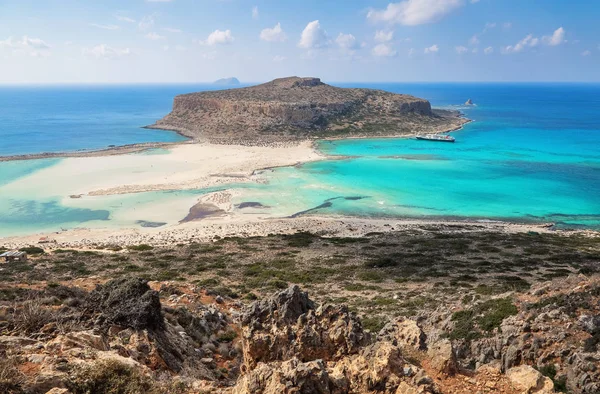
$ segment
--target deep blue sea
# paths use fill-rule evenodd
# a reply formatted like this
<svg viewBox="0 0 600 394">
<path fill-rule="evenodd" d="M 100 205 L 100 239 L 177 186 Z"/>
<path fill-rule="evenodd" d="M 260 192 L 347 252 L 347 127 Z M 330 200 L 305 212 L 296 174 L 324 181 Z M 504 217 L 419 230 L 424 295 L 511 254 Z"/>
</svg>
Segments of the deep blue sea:
<svg viewBox="0 0 600 394">
<path fill-rule="evenodd" d="M 600 84 L 414 84 L 338 84 L 344 86 L 375 88 L 427 98 L 436 107 L 458 109 L 474 121 L 453 134 L 457 141 L 453 144 L 401 139 L 345 140 L 321 142 L 318 147 L 329 154 L 341 156 L 340 160 L 328 160 L 268 172 L 268 184 L 243 186 L 236 202 L 257 201 L 269 206 L 274 216 L 288 216 L 300 212 L 370 216 L 432 218 L 437 217 L 546 222 L 553 222 L 565 227 L 600 228 Z M 0 87 L 0 155 L 80 150 L 151 141 L 179 141 L 183 138 L 173 132 L 143 129 L 170 111 L 173 97 L 178 94 L 216 88 L 210 85 L 176 85 L 172 86 Z M 49 167 L 60 165 L 62 159 L 0 162 L 0 235 L 75 227 L 122 225 L 134 226 L 149 217 L 141 217 L 140 203 L 148 207 L 144 212 L 158 211 L 152 204 L 183 204 L 180 211 L 183 216 L 199 192 L 143 193 L 105 198 L 70 200 L 59 192 L 45 190 L 38 198 L 33 185 L 30 190 L 16 183 Z M 476 106 L 462 105 L 470 97 Z"/>
</svg>

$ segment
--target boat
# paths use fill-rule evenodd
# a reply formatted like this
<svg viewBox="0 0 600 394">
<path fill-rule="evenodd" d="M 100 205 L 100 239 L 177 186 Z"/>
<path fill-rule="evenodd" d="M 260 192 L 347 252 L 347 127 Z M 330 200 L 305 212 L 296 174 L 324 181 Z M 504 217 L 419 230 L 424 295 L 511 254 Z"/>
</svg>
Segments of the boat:
<svg viewBox="0 0 600 394">
<path fill-rule="evenodd" d="M 434 134 L 427 134 L 425 135 L 418 135 L 417 134 L 416 139 L 421 140 L 433 141 L 442 142 L 450 142 L 454 143 L 455 142 L 455 138 L 448 135 Z"/>
</svg>

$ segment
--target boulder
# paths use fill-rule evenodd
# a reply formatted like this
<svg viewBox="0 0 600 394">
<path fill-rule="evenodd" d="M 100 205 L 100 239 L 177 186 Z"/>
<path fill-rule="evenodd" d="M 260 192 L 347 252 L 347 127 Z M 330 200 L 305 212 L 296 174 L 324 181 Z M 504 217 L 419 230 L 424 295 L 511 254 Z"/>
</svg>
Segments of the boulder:
<svg viewBox="0 0 600 394">
<path fill-rule="evenodd" d="M 529 394 L 547 394 L 554 393 L 554 385 L 551 379 L 542 375 L 541 373 L 530 366 L 526 365 L 521 365 L 521 366 L 510 368 L 506 373 L 507 376 L 516 389 L 520 390 L 524 393 Z"/>
<path fill-rule="evenodd" d="M 267 394 L 292 394 L 302 393 L 329 394 L 331 393 L 329 376 L 324 364 L 321 360 L 312 361 L 304 363 L 294 357 L 293 359 L 283 362 L 276 362 L 267 364 L 261 363 L 250 373 L 241 378 L 233 389 L 233 394 L 252 394 L 256 393 Z"/>
<path fill-rule="evenodd" d="M 387 324 L 380 332 L 377 339 L 380 340 L 387 340 L 400 347 L 410 347 L 419 350 L 424 350 L 425 346 L 426 336 L 421 328 L 418 326 L 416 321 L 408 319 L 400 318 Z"/>
<path fill-rule="evenodd" d="M 435 372 L 453 376 L 458 370 L 458 366 L 454 349 L 453 350 L 452 343 L 447 338 L 436 342 L 429 346 L 427 353 L 430 359 L 431 366 Z"/>
</svg>

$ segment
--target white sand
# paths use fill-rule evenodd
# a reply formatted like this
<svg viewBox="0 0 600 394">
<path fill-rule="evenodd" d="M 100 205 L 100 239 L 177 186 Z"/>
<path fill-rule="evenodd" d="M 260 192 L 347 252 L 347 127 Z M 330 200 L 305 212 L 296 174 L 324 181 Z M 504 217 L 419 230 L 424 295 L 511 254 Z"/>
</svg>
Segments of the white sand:
<svg viewBox="0 0 600 394">
<path fill-rule="evenodd" d="M 315 216 L 290 219 L 274 218 L 261 220 L 242 215 L 228 215 L 224 217 L 216 217 L 165 228 L 113 229 L 75 229 L 47 235 L 50 243 L 38 244 L 46 249 L 61 248 L 84 248 L 109 244 L 124 246 L 142 244 L 149 244 L 157 246 L 196 241 L 210 241 L 216 237 L 239 236 L 262 236 L 272 234 L 290 234 L 300 231 L 307 231 L 324 236 L 337 236 L 352 237 L 363 236 L 371 232 L 385 232 L 405 230 L 426 231 L 433 227 L 450 231 L 462 232 L 481 231 L 495 231 L 509 233 L 518 233 L 534 231 L 542 233 L 555 233 L 565 235 L 576 234 L 595 237 L 600 236 L 599 232 L 582 230 L 568 231 L 553 231 L 544 225 L 520 224 L 497 222 L 435 221 L 400 219 L 373 219 L 342 217 L 319 217 Z M 14 248 L 29 245 L 37 245 L 42 234 L 1 239 L 0 246 Z"/>
<path fill-rule="evenodd" d="M 197 144 L 185 144 L 169 149 L 166 154 L 132 154 L 90 157 L 65 158 L 56 165 L 43 169 L 3 187 L 4 193 L 18 192 L 22 195 L 38 195 L 41 189 L 45 195 L 59 196 L 82 195 L 93 196 L 167 190 L 197 189 L 218 185 L 252 181 L 253 171 L 263 168 L 285 166 L 322 159 L 322 155 L 312 148 L 311 143 L 307 141 L 300 144 L 276 147 L 256 147 L 229 145 Z"/>
</svg>

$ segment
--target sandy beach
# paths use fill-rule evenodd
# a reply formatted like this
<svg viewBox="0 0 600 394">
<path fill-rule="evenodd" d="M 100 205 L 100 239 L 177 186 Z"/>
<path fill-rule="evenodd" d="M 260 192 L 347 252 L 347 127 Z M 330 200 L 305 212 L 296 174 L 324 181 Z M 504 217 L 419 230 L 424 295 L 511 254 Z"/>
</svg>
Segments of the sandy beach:
<svg viewBox="0 0 600 394">
<path fill-rule="evenodd" d="M 459 232 L 472 232 L 491 231 L 507 233 L 554 233 L 566 235 L 576 234 L 597 237 L 598 232 L 585 230 L 554 231 L 549 224 L 523 224 L 503 222 L 482 222 L 455 220 L 377 219 L 334 216 L 310 216 L 294 218 L 274 218 L 260 219 L 238 214 L 219 215 L 164 228 L 148 228 L 98 229 L 78 228 L 59 232 L 12 237 L 0 239 L 0 245 L 9 248 L 16 248 L 31 245 L 41 245 L 46 249 L 69 248 L 85 248 L 100 245 L 117 245 L 122 246 L 144 244 L 159 246 L 171 245 L 177 243 L 204 242 L 226 237 L 241 237 L 264 236 L 271 234 L 292 234 L 302 230 L 323 236 L 350 237 L 360 237 L 370 233 L 385 233 L 404 230 L 425 231 L 435 228 Z"/>
<path fill-rule="evenodd" d="M 49 187 L 58 195 L 63 195 L 83 197 L 167 190 L 178 190 L 197 189 L 226 184 L 254 181 L 254 172 L 260 169 L 287 166 L 323 159 L 325 157 L 314 149 L 310 141 L 305 141 L 300 143 L 275 146 L 258 146 L 218 145 L 206 143 L 194 144 L 181 144 L 155 154 L 151 151 L 134 154 L 82 157 L 66 157 L 57 164 L 36 172 L 9 185 L 7 189 L 34 187 L 39 190 L 41 184 Z"/>
</svg>

